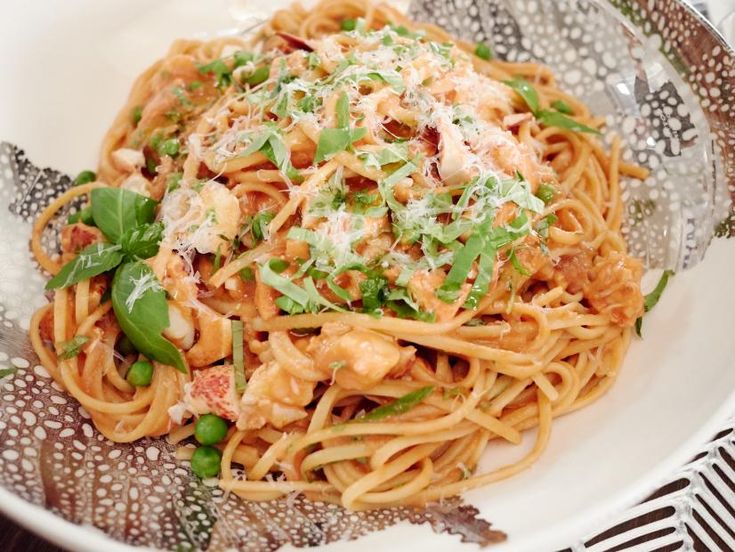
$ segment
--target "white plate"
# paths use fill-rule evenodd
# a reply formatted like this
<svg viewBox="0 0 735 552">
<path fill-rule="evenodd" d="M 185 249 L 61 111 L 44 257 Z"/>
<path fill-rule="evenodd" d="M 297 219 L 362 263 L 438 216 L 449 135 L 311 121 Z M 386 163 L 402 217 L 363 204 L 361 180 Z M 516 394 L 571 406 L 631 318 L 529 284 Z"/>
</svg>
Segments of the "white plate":
<svg viewBox="0 0 735 552">
<path fill-rule="evenodd" d="M 645 340 L 633 342 L 618 382 L 607 396 L 585 409 L 555 422 L 549 448 L 532 468 L 509 480 L 472 492 L 466 496 L 494 526 L 507 532 L 510 539 L 495 550 L 548 550 L 569 545 L 573 540 L 599 527 L 611 514 L 649 494 L 664 477 L 689 458 L 703 441 L 714 434 L 726 416 L 735 412 L 735 339 L 731 336 L 735 318 L 735 296 L 732 279 L 735 269 L 733 244 L 717 239 L 708 251 L 704 263 L 674 277 L 659 306 L 645 318 Z M 36 163 L 72 173 L 94 166 L 101 139 L 137 74 L 166 51 L 169 42 L 180 36 L 200 36 L 233 27 L 229 1 L 180 0 L 167 2 L 67 0 L 62 4 L 13 0 L 2 5 L 5 16 L 0 21 L 0 138 L 22 146 Z M 82 550 L 122 549 L 94 528 L 73 525 L 20 499 L 0 486 L 0 511 L 40 534 L 66 547 Z M 334 550 L 367 550 L 378 545 L 385 550 L 406 543 L 423 551 L 461 549 L 457 536 L 436 535 L 427 528 L 404 524 L 345 545 L 342 541 L 325 547 Z M 517 455 L 522 451 L 493 445 L 486 456 L 489 463 Z"/>
</svg>

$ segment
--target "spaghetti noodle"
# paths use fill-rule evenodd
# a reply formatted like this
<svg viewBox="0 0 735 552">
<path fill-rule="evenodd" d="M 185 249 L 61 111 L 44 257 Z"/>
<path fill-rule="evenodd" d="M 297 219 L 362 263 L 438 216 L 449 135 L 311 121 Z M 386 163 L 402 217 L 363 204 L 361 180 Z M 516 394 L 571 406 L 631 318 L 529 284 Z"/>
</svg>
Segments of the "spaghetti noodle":
<svg viewBox="0 0 735 552">
<path fill-rule="evenodd" d="M 90 413 L 100 432 L 118 443 L 167 434 L 175 444 L 194 436 L 205 446 L 178 450 L 203 477 L 220 473 L 220 486 L 249 500 L 270 500 L 294 491 L 356 509 L 406 504 L 419 505 L 497 481 L 524 470 L 544 451 L 554 418 L 592 403 L 612 385 L 627 348 L 633 324 L 643 311 L 640 262 L 628 256 L 620 230 L 623 212 L 620 178 L 645 178 L 645 170 L 623 163 L 617 137 L 608 153 L 596 137 L 603 121 L 558 87 L 550 70 L 536 63 L 510 63 L 492 59 L 488 47 L 459 42 L 434 26 L 414 23 L 388 6 L 349 1 L 325 0 L 308 11 L 298 5 L 276 13 L 251 42 L 232 37 L 203 42 L 179 41 L 135 82 L 129 100 L 104 139 L 97 181 L 70 189 L 42 213 L 33 229 L 32 249 L 42 267 L 52 274 L 53 301 L 35 314 L 29 333 L 43 365 Z M 481 456 L 493 439 L 520 444 L 524 430 L 537 427 L 535 447 L 519 461 L 488 473 L 474 474 Z M 41 240 L 45 226 L 70 202 L 89 196 L 89 205 L 62 229 L 60 259 L 45 252 Z"/>
</svg>

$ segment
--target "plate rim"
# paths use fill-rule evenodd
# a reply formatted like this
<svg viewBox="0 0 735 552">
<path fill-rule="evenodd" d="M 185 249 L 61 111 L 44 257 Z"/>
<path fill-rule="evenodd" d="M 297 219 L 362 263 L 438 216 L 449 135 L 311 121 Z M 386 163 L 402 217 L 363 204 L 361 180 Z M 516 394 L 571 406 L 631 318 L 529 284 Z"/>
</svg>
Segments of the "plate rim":
<svg viewBox="0 0 735 552">
<path fill-rule="evenodd" d="M 600 502 L 581 517 L 568 520 L 561 526 L 552 527 L 538 533 L 530 540 L 522 544 L 524 548 L 532 550 L 543 544 L 543 549 L 573 546 L 577 540 L 593 536 L 625 509 L 639 502 L 658 489 L 665 480 L 682 469 L 735 413 L 735 387 L 709 418 L 678 447 L 649 470 L 606 500 Z M 142 550 L 157 550 L 146 546 L 135 546 L 119 541 L 91 524 L 76 524 L 37 504 L 27 501 L 0 485 L 0 513 L 20 526 L 61 547 L 82 552 L 96 552 L 101 549 L 113 552 L 130 552 Z M 735 59 L 735 44 L 730 45 L 717 27 L 691 4 L 689 0 L 678 0 L 679 4 L 710 34 L 715 37 L 720 47 Z M 609 8 L 618 11 L 610 0 L 603 0 Z M 501 546 L 513 546 L 513 536 Z M 451 548 L 462 548 L 465 544 L 459 543 Z"/>
</svg>

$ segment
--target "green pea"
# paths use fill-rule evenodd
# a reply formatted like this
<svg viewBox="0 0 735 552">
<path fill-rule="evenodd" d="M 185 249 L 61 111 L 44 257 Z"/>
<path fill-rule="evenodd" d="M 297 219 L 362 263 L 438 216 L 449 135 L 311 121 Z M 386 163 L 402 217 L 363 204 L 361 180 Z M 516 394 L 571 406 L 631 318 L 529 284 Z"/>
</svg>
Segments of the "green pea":
<svg viewBox="0 0 735 552">
<path fill-rule="evenodd" d="M 74 185 L 80 185 L 92 182 L 96 180 L 96 172 L 89 170 L 84 170 L 77 175 L 73 182 Z"/>
<path fill-rule="evenodd" d="M 177 139 L 171 138 L 160 143 L 158 147 L 159 154 L 166 155 L 173 157 L 177 155 L 179 151 L 179 143 Z"/>
<path fill-rule="evenodd" d="M 196 449 L 193 454 L 191 460 L 191 468 L 195 475 L 201 478 L 209 478 L 214 477 L 220 473 L 221 452 L 216 448 L 209 446 L 201 446 Z"/>
<path fill-rule="evenodd" d="M 123 334 L 119 339 L 117 343 L 117 349 L 121 354 L 126 356 L 137 352 L 134 346 L 130 340 L 127 336 Z"/>
<path fill-rule="evenodd" d="M 356 23 L 357 25 L 356 19 L 352 18 L 347 18 L 342 20 L 340 26 L 343 31 L 354 31 L 356 28 Z"/>
<path fill-rule="evenodd" d="M 245 79 L 245 82 L 250 85 L 253 86 L 260 84 L 264 82 L 269 78 L 270 74 L 270 68 L 267 66 L 263 66 L 256 69 L 250 76 Z"/>
<path fill-rule="evenodd" d="M 477 43 L 475 50 L 475 55 L 484 60 L 489 60 L 493 58 L 493 53 L 491 49 L 487 44 L 483 43 Z"/>
<path fill-rule="evenodd" d="M 555 194 L 555 190 L 552 186 L 545 184 L 541 184 L 536 192 L 536 196 L 544 202 L 544 204 L 547 204 L 553 200 Z"/>
<path fill-rule="evenodd" d="M 152 379 L 154 367 L 149 361 L 137 361 L 132 364 L 127 374 L 126 378 L 128 382 L 135 387 L 142 387 L 149 386 Z"/>
<path fill-rule="evenodd" d="M 213 445 L 222 441 L 226 436 L 228 429 L 228 425 L 226 421 L 217 415 L 211 414 L 205 414 L 198 419 L 195 425 L 195 437 L 198 442 L 203 445 Z"/>
</svg>

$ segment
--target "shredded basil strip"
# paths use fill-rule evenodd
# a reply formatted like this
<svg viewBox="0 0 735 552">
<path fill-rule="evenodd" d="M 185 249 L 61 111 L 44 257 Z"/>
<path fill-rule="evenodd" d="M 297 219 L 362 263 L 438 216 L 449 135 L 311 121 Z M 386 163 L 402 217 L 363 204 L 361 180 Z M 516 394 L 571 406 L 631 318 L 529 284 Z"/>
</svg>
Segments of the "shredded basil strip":
<svg viewBox="0 0 735 552">
<path fill-rule="evenodd" d="M 427 386 L 402 396 L 389 403 L 376 408 L 362 416 L 352 421 L 357 422 L 369 422 L 381 420 L 388 417 L 402 414 L 407 412 L 416 406 L 420 403 L 433 392 L 435 386 Z"/>
<path fill-rule="evenodd" d="M 454 257 L 454 261 L 450 270 L 437 294 L 440 299 L 448 303 L 453 303 L 457 298 L 461 286 L 465 282 L 472 267 L 472 263 L 478 258 L 484 247 L 485 241 L 480 233 L 476 233 L 471 236 Z"/>
<path fill-rule="evenodd" d="M 59 346 L 58 358 L 62 360 L 67 360 L 75 357 L 79 355 L 84 344 L 85 344 L 89 341 L 89 337 L 84 335 L 78 335 L 68 341 L 62 342 Z"/>
<path fill-rule="evenodd" d="M 316 164 L 339 152 L 349 149 L 353 143 L 363 138 L 368 131 L 363 127 L 351 129 L 349 125 L 350 121 L 349 106 L 349 100 L 346 93 L 342 92 L 339 97 L 336 104 L 337 128 L 325 128 L 320 133 L 317 148 L 313 162 Z"/>
<path fill-rule="evenodd" d="M 534 114 L 542 125 L 566 129 L 578 132 L 601 135 L 601 132 L 595 129 L 585 125 L 557 111 L 543 110 Z"/>
<path fill-rule="evenodd" d="M 231 320 L 232 340 L 232 353 L 236 391 L 240 393 L 244 392 L 246 385 L 246 378 L 244 368 L 244 356 L 243 333 L 243 322 L 240 320 Z"/>
<path fill-rule="evenodd" d="M 669 279 L 675 274 L 673 270 L 665 270 L 661 276 L 654 290 L 644 297 L 644 312 L 648 312 L 655 307 L 668 284 Z M 636 320 L 635 329 L 638 336 L 641 337 L 642 321 L 642 317 L 640 317 Z"/>
<path fill-rule="evenodd" d="M 287 297 L 306 310 L 309 303 L 309 296 L 307 292 L 289 279 L 278 274 L 271 269 L 267 262 L 259 266 L 261 280 L 265 284 L 277 290 L 283 295 Z"/>
<path fill-rule="evenodd" d="M 533 113 L 539 112 L 540 107 L 540 102 L 538 93 L 534 87 L 526 80 L 522 78 L 517 78 L 512 80 L 504 81 L 504 84 L 510 87 L 519 94 Z"/>
</svg>

